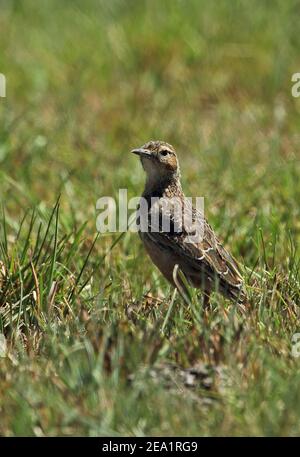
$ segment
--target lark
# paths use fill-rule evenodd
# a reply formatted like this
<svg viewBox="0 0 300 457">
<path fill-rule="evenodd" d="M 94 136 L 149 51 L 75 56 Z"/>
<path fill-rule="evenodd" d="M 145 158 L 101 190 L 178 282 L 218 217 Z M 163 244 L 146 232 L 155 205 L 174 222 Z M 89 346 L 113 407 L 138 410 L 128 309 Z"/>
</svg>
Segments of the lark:
<svg viewBox="0 0 300 457">
<path fill-rule="evenodd" d="M 139 211 L 138 225 L 140 228 L 139 233 L 146 250 L 153 262 L 168 281 L 182 293 L 186 288 L 186 283 L 193 287 L 201 289 L 203 293 L 203 307 L 209 306 L 211 292 L 216 291 L 233 301 L 240 303 L 245 302 L 246 297 L 243 280 L 236 261 L 222 245 L 202 213 L 192 206 L 189 199 L 185 198 L 181 184 L 180 168 L 174 147 L 164 141 L 150 141 L 141 147 L 130 151 L 139 156 L 146 175 L 146 182 L 142 200 L 147 203 L 145 212 Z M 183 210 L 180 217 L 175 209 L 178 200 Z M 166 230 L 163 223 L 164 218 L 170 222 Z M 198 235 L 195 231 L 195 223 L 201 228 Z M 158 219 L 153 217 L 153 208 L 158 215 Z M 167 206 L 166 202 L 171 202 Z M 185 216 L 190 214 L 190 218 Z"/>
</svg>

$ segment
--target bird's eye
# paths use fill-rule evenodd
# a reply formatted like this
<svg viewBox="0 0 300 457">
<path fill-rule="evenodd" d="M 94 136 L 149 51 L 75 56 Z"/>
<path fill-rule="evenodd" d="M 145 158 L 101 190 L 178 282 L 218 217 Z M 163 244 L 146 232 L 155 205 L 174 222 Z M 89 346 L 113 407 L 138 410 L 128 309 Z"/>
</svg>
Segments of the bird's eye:
<svg viewBox="0 0 300 457">
<path fill-rule="evenodd" d="M 167 150 L 164 150 L 160 151 L 160 154 L 163 156 L 167 156 L 169 153 L 169 151 Z"/>
</svg>

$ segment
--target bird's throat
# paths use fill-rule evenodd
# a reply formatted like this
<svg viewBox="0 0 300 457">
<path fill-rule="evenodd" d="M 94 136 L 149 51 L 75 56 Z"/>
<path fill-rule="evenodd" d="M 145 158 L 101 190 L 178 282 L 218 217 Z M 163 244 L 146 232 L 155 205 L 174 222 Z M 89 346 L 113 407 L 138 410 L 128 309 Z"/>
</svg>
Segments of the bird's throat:
<svg viewBox="0 0 300 457">
<path fill-rule="evenodd" d="M 154 196 L 158 197 L 169 196 L 176 196 L 183 195 L 180 179 L 179 173 L 173 173 L 175 174 L 165 175 L 163 176 L 147 174 L 147 177 L 144 191 L 143 196 Z"/>
</svg>

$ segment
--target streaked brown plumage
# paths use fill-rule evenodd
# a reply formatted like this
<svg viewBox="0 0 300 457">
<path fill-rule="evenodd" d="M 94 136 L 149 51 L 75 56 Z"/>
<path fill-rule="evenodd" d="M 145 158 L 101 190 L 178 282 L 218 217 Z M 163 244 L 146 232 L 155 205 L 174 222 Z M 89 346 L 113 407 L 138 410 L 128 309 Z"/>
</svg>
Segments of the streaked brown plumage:
<svg viewBox="0 0 300 457">
<path fill-rule="evenodd" d="M 152 260 L 169 282 L 178 287 L 184 289 L 184 284 L 174 276 L 174 269 L 177 264 L 189 283 L 194 287 L 203 289 L 204 295 L 204 305 L 208 304 L 211 291 L 216 290 L 233 301 L 242 302 L 246 299 L 243 287 L 243 280 L 236 262 L 220 243 L 205 218 L 191 206 L 185 199 L 180 180 L 180 170 L 175 150 L 170 144 L 160 141 L 151 141 L 131 152 L 139 155 L 146 174 L 146 185 L 142 196 L 147 200 L 150 212 L 152 203 L 150 198 L 157 197 L 156 210 L 164 217 L 164 207 L 162 203 L 164 199 L 171 199 L 175 197 L 181 201 L 186 211 L 191 213 L 192 221 L 199 220 L 203 225 L 203 236 L 193 242 L 187 242 L 191 228 L 184 220 L 180 231 L 151 231 L 149 212 L 145 217 L 148 230 L 140 232 L 141 238 L 148 253 Z M 171 214 L 171 220 L 175 222 L 175 211 L 173 215 L 171 204 L 168 215 Z"/>
</svg>

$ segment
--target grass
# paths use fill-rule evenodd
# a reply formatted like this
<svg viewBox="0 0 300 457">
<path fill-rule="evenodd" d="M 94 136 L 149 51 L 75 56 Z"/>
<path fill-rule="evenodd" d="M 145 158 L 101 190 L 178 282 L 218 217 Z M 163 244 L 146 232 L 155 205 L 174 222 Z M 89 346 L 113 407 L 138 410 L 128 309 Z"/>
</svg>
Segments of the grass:
<svg viewBox="0 0 300 457">
<path fill-rule="evenodd" d="M 6 99 L 0 99 L 0 195 L 2 204 L 0 246 L 0 333 L 5 336 L 0 361 L 0 434 L 5 436 L 94 435 L 300 435 L 300 361 L 291 355 L 293 333 L 299 331 L 300 282 L 299 273 L 299 213 L 300 189 L 299 132 L 300 103 L 291 96 L 291 75 L 299 70 L 298 1 L 209 2 L 199 1 L 76 1 L 2 1 L 0 21 L 0 72 L 7 76 Z M 103 195 L 117 196 L 119 188 L 127 188 L 129 197 L 141 194 L 144 178 L 139 162 L 127 152 L 151 138 L 163 139 L 175 145 L 180 157 L 185 194 L 205 196 L 205 212 L 214 228 L 243 266 L 252 309 L 245 314 L 220 296 L 214 295 L 208 317 L 201 311 L 201 297 L 194 294 L 191 307 L 184 304 L 145 257 L 137 234 L 96 235 L 96 200 Z"/>
</svg>

